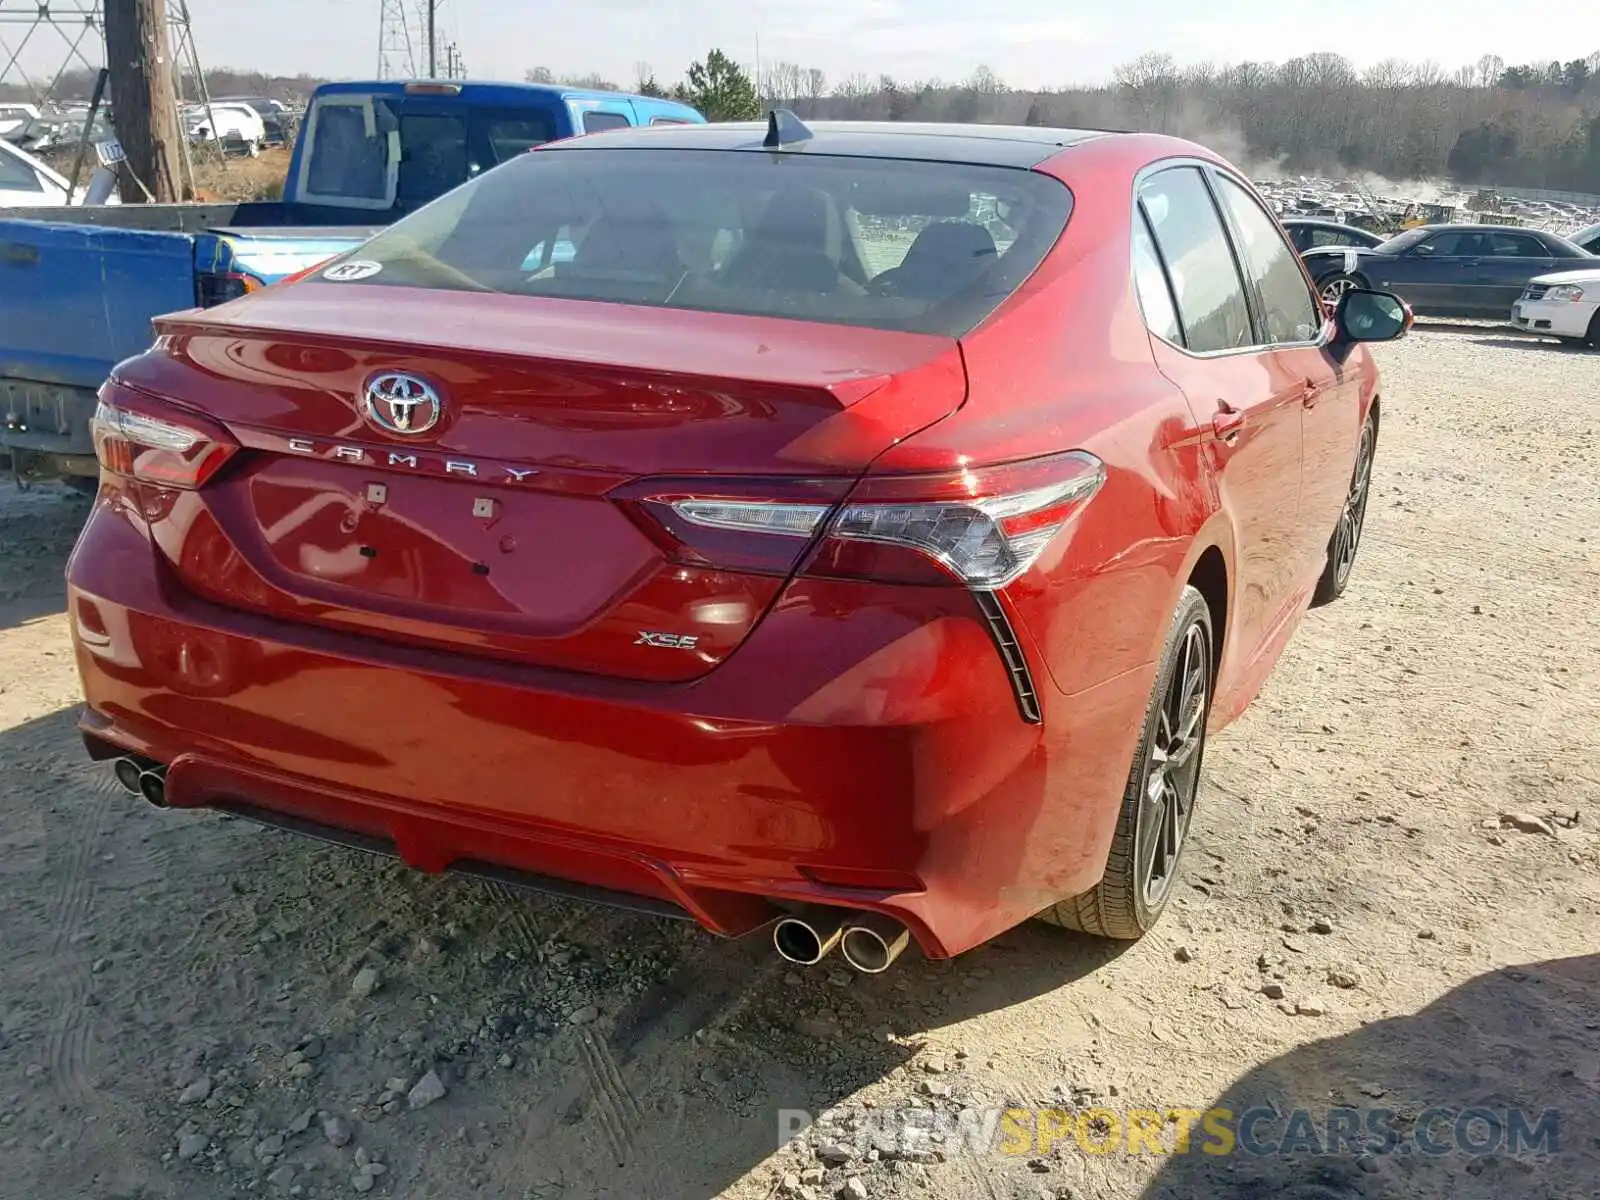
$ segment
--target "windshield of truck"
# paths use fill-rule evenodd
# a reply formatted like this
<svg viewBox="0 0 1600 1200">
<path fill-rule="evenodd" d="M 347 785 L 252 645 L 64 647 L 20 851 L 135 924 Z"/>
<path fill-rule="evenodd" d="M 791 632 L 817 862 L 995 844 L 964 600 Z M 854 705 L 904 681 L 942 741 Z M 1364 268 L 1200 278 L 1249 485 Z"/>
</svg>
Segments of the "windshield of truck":
<svg viewBox="0 0 1600 1200">
<path fill-rule="evenodd" d="M 814 155 L 782 157 L 747 152 L 593 148 L 525 154 L 392 226 L 356 251 L 331 276 L 382 285 L 493 292 L 782 317 L 957 336 L 979 323 L 1033 272 L 1064 229 L 1072 195 L 1060 181 L 1033 171 L 986 166 Z"/>
<path fill-rule="evenodd" d="M 442 107 L 436 100 L 408 101 L 398 98 L 335 94 L 318 99 L 308 119 L 300 196 L 309 203 L 356 208 L 412 210 L 420 207 L 509 157 L 556 137 L 553 113 L 521 109 L 504 111 L 461 105 Z"/>
</svg>

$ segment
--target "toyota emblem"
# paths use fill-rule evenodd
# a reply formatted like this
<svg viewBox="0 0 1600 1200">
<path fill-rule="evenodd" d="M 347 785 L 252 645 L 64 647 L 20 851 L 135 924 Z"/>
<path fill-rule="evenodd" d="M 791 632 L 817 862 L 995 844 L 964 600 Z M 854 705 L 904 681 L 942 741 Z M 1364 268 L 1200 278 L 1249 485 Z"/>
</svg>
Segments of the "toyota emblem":
<svg viewBox="0 0 1600 1200">
<path fill-rule="evenodd" d="M 436 425 L 441 415 L 442 407 L 439 396 L 432 386 L 416 376 L 400 373 L 382 373 L 372 377 L 366 385 L 364 396 L 366 415 L 371 422 L 385 431 L 405 435 L 418 435 L 426 432 Z"/>
</svg>

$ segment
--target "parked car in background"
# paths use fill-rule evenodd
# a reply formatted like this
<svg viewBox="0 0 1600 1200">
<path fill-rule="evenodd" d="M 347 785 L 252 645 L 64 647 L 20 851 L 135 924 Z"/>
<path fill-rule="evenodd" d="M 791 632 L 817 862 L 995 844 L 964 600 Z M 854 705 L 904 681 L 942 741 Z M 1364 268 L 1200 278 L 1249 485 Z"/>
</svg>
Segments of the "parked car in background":
<svg viewBox="0 0 1600 1200">
<path fill-rule="evenodd" d="M 399 216 L 421 207 L 452 188 L 538 145 L 607 124 L 704 123 L 694 108 L 670 100 L 548 85 L 385 81 L 344 81 L 317 88 L 291 154 L 282 200 L 234 204 L 125 205 L 118 209 L 85 207 L 0 210 L 0 243 L 11 258 L 0 266 L 0 451 L 8 451 L 18 475 L 58 476 L 91 489 L 99 472 L 89 428 L 98 389 L 114 363 L 149 346 L 153 316 L 193 307 L 209 307 L 275 282 L 347 250 Z"/>
<path fill-rule="evenodd" d="M 1594 267 L 1539 276 L 1530 281 L 1522 295 L 1512 307 L 1511 322 L 1517 328 L 1556 337 L 1569 344 L 1600 347 L 1600 261 Z"/>
<path fill-rule="evenodd" d="M 1595 224 L 1581 230 L 1569 236 L 1568 240 L 1572 242 L 1592 255 L 1600 255 L 1600 224 Z"/>
<path fill-rule="evenodd" d="M 1418 314 L 1503 319 L 1531 279 L 1589 259 L 1585 251 L 1564 238 L 1537 230 L 1473 224 L 1427 225 L 1406 231 L 1373 248 L 1331 247 L 1308 250 L 1302 255 L 1326 303 L 1335 304 L 1347 290 L 1373 288 L 1389 290 L 1401 296 Z"/>
<path fill-rule="evenodd" d="M 1386 240 L 1385 236 L 1354 226 L 1332 221 L 1292 217 L 1284 219 L 1282 223 L 1296 249 L 1301 252 L 1318 247 L 1338 247 L 1351 246 L 1367 248 L 1376 246 Z"/>
<path fill-rule="evenodd" d="M 0 211 L 7 209 L 83 203 L 88 193 L 87 185 L 82 183 L 74 193 L 70 189 L 70 182 L 43 162 L 4 140 L 0 140 Z M 113 204 L 119 203 L 113 191 L 103 202 Z M 92 171 L 96 162 L 91 154 L 87 167 Z M 100 203 L 99 196 L 89 197 L 91 203 Z M 0 300 L 0 310 L 5 306 Z M 5 285 L 13 287 L 15 282 Z"/>
<path fill-rule="evenodd" d="M 246 106 L 256 113 L 263 123 L 263 145 L 279 145 L 287 142 L 290 114 L 288 107 L 281 102 L 267 97 L 221 97 L 218 102 Z"/>
<path fill-rule="evenodd" d="M 247 104 L 212 101 L 209 105 L 188 110 L 190 141 L 217 143 L 229 150 L 255 156 L 266 141 L 266 132 L 262 117 Z"/>
<path fill-rule="evenodd" d="M 430 872 L 455 868 L 682 917 L 729 936 L 771 925 L 780 955 L 814 963 L 837 945 L 858 970 L 883 971 L 913 936 L 930 957 L 955 955 L 1034 915 L 1106 937 L 1140 937 L 1168 904 L 1195 809 L 1206 736 L 1238 716 L 1262 685 L 1307 606 L 1345 591 L 1359 544 L 1380 420 L 1379 374 L 1363 342 L 1400 336 L 1410 317 L 1397 297 L 1350 290 L 1329 319 L 1283 232 L 1245 179 L 1199 146 L 1165 137 L 962 125 L 803 124 L 782 113 L 770 124 L 634 129 L 554 142 L 475 179 L 311 274 L 207 311 L 159 318 L 157 344 L 115 368 L 94 423 L 103 487 L 70 563 L 69 609 L 88 708 L 82 732 L 128 788 L 163 806 L 207 806 L 393 853 Z M 571 240 L 570 261 L 527 257 Z"/>
</svg>

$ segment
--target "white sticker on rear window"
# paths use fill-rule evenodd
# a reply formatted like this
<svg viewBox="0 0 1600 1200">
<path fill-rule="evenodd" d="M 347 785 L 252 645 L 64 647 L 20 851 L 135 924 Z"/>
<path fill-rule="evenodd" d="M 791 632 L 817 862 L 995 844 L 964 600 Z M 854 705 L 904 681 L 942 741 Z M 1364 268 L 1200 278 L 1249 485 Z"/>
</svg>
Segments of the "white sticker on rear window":
<svg viewBox="0 0 1600 1200">
<path fill-rule="evenodd" d="M 342 282 L 357 281 L 373 277 L 382 271 L 383 264 L 368 260 L 353 260 L 332 266 L 323 272 L 323 278 L 331 281 Z"/>
</svg>

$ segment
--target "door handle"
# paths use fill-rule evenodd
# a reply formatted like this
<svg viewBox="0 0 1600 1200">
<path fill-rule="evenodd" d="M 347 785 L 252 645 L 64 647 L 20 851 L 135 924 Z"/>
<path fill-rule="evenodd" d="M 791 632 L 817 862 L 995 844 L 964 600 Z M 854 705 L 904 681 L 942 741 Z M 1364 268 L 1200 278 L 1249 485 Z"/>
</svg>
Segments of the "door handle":
<svg viewBox="0 0 1600 1200">
<path fill-rule="evenodd" d="M 1320 390 L 1313 381 L 1307 379 L 1302 396 L 1303 407 L 1310 408 L 1315 407 L 1321 397 Z"/>
<path fill-rule="evenodd" d="M 1244 423 L 1244 413 L 1223 402 L 1211 421 L 1217 439 L 1231 445 L 1237 441 Z"/>
</svg>

